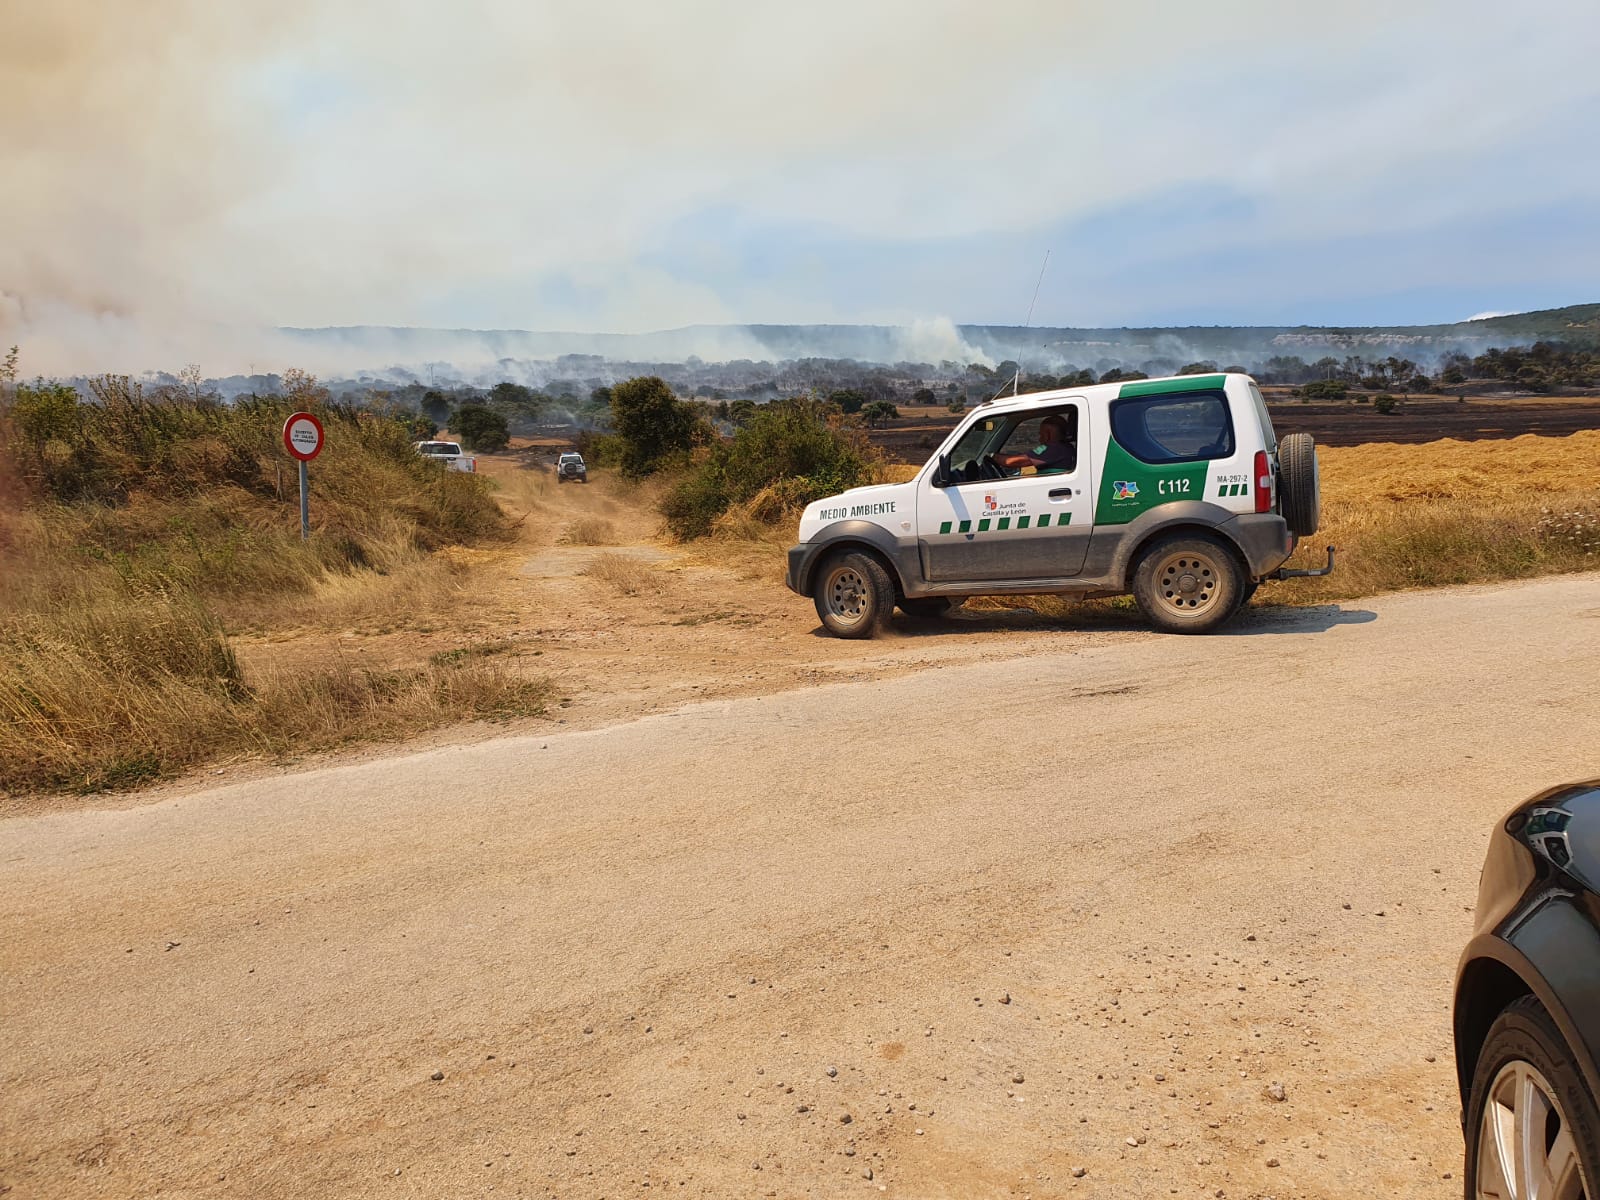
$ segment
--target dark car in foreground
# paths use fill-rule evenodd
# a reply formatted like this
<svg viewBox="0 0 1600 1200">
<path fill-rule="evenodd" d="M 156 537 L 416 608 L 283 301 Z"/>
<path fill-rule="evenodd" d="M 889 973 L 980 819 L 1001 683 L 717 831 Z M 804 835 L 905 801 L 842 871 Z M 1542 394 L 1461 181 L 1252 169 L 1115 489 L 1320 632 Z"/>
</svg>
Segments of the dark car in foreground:
<svg viewBox="0 0 1600 1200">
<path fill-rule="evenodd" d="M 1514 810 L 1494 831 L 1481 876 L 1474 932 L 1458 967 L 1453 1030 L 1466 1145 L 1465 1196 L 1471 1200 L 1600 1200 L 1600 919 L 1600 783 L 1600 779 L 1545 791 Z"/>
</svg>

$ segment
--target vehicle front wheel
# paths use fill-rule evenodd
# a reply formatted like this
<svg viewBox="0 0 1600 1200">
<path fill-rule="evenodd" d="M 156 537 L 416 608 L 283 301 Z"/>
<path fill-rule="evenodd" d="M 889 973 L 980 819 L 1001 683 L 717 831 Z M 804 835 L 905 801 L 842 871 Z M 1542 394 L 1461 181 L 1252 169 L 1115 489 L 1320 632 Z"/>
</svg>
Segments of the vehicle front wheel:
<svg viewBox="0 0 1600 1200">
<path fill-rule="evenodd" d="M 1246 581 L 1244 573 L 1234 555 L 1218 540 L 1200 534 L 1171 536 L 1155 542 L 1142 555 L 1134 573 L 1132 594 L 1146 617 L 1158 630 L 1174 633 L 1204 633 L 1218 627 L 1236 611 Z"/>
<path fill-rule="evenodd" d="M 1531 995 L 1508 1006 L 1493 1023 L 1479 1054 L 1468 1099 L 1465 1186 L 1465 1200 L 1523 1200 L 1524 1196 L 1556 1200 L 1595 1200 L 1600 1190 L 1600 1115 L 1574 1063 L 1571 1053 L 1550 1015 Z"/>
<path fill-rule="evenodd" d="M 828 558 L 818 572 L 814 587 L 814 601 L 817 613 L 827 631 L 840 638 L 865 638 L 873 636 L 886 625 L 895 603 L 895 592 L 887 571 L 875 557 L 862 551 L 847 551 Z"/>
</svg>

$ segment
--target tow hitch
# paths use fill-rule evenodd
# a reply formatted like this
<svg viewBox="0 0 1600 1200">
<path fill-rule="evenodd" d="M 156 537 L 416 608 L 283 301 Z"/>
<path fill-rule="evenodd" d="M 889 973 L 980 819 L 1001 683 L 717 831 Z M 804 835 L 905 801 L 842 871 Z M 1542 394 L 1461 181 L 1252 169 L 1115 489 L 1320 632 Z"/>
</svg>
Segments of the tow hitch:
<svg viewBox="0 0 1600 1200">
<path fill-rule="evenodd" d="M 1325 567 L 1318 569 L 1296 569 L 1280 568 L 1266 577 L 1277 581 L 1299 577 L 1322 577 L 1332 573 L 1335 563 L 1335 549 L 1332 545 L 1327 550 L 1327 563 Z"/>
</svg>

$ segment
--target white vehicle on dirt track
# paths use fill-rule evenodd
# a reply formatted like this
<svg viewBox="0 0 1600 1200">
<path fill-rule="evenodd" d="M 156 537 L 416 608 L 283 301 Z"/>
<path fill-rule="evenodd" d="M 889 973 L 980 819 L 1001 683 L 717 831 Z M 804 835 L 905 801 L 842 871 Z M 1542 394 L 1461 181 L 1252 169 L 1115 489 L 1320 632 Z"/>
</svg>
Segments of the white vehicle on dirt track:
<svg viewBox="0 0 1600 1200">
<path fill-rule="evenodd" d="M 476 472 L 476 459 L 463 453 L 461 446 L 457 443 L 446 441 L 422 441 L 414 444 L 414 448 L 418 453 L 451 469 L 471 473 Z"/>
<path fill-rule="evenodd" d="M 969 414 L 910 482 L 857 489 L 807 505 L 788 561 L 787 586 L 813 599 L 824 626 L 838 637 L 866 637 L 882 629 L 896 605 L 911 616 L 935 617 L 974 594 L 1056 594 L 1084 598 L 1132 594 L 1151 624 L 1168 632 L 1211 631 L 1231 617 L 1264 579 L 1330 573 L 1334 558 L 1314 572 L 1283 569 L 1299 539 L 1317 532 L 1320 502 L 1318 469 L 1312 438 L 1305 433 L 1276 438 L 1261 390 L 1246 374 L 1216 374 L 1107 384 L 1024 395 L 985 404 Z"/>
</svg>

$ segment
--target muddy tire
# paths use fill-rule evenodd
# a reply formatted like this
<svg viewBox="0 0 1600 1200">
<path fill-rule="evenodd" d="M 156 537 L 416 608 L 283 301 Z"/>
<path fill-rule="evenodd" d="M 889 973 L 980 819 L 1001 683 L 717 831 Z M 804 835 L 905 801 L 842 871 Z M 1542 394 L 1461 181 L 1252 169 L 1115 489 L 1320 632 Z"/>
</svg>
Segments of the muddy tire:
<svg viewBox="0 0 1600 1200">
<path fill-rule="evenodd" d="M 816 611 L 826 630 L 837 637 L 855 639 L 873 637 L 885 627 L 895 605 L 895 590 L 885 567 L 873 555 L 860 551 L 846 551 L 829 557 L 818 571 L 814 581 L 813 594 Z"/>
<path fill-rule="evenodd" d="M 1470 1200 L 1488 1196 L 1551 1196 L 1556 1200 L 1595 1195 L 1600 1187 L 1600 1115 L 1576 1067 L 1572 1054 L 1550 1016 L 1533 997 L 1524 997 L 1507 1007 L 1491 1026 L 1477 1061 L 1466 1108 L 1465 1196 Z"/>
<path fill-rule="evenodd" d="M 960 598 L 942 597 L 931 597 L 916 599 L 901 599 L 898 605 L 907 616 L 920 619 L 937 619 L 944 616 L 961 602 Z"/>
<path fill-rule="evenodd" d="M 1248 581 L 1234 553 L 1219 540 L 1200 534 L 1179 535 L 1158 540 L 1146 549 L 1135 568 L 1132 591 L 1137 603 L 1151 625 L 1164 632 L 1188 634 L 1210 632 L 1235 614 Z"/>
<path fill-rule="evenodd" d="M 1317 533 L 1320 517 L 1320 479 L 1313 438 L 1309 433 L 1286 434 L 1279 442 L 1278 451 L 1280 509 L 1292 533 L 1301 538 Z"/>
</svg>

